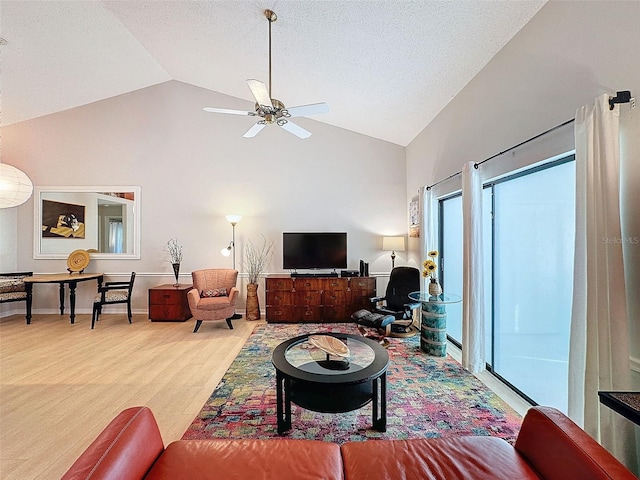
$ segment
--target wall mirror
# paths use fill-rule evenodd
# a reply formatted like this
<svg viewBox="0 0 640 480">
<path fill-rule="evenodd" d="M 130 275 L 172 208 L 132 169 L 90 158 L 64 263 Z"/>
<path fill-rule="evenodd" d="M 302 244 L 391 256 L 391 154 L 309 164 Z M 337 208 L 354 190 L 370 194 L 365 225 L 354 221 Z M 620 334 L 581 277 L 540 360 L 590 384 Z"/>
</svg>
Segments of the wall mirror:
<svg viewBox="0 0 640 480">
<path fill-rule="evenodd" d="M 79 249 L 89 250 L 93 259 L 140 259 L 140 186 L 74 186 L 72 187 L 34 187 L 34 259 L 52 259 L 67 258 L 72 251 Z"/>
</svg>

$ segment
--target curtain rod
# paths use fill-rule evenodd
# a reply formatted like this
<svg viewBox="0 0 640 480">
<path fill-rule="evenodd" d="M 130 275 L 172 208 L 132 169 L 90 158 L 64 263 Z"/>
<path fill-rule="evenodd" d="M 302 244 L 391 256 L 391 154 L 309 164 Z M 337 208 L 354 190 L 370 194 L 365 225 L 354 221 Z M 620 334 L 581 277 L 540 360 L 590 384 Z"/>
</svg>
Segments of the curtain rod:
<svg viewBox="0 0 640 480">
<path fill-rule="evenodd" d="M 570 119 L 558 125 L 547 130 L 513 146 L 489 157 L 480 162 L 474 163 L 474 168 L 478 168 L 482 164 L 490 160 L 521 146 L 538 138 L 554 131 L 575 121 L 575 119 Z M 461 174 L 463 171 L 459 171 L 425 188 L 429 190 L 435 186 L 449 179 Z"/>
<path fill-rule="evenodd" d="M 488 161 L 523 145 L 538 138 L 575 121 L 575 117 L 562 123 L 548 130 L 526 140 L 520 143 L 494 155 L 480 162 L 474 163 L 474 168 L 477 169 L 482 164 Z M 609 102 L 610 110 L 614 110 L 615 104 L 626 103 L 632 103 L 632 108 L 635 107 L 635 103 L 630 91 L 617 91 L 615 97 L 610 97 Z M 462 173 L 462 171 L 459 171 L 425 188 L 429 190 L 435 186 Z"/>
<path fill-rule="evenodd" d="M 566 121 L 548 130 L 526 140 L 512 147 L 490 157 L 480 162 L 474 164 L 474 168 L 478 168 L 482 164 L 494 158 L 510 151 L 538 138 L 554 131 L 575 121 L 575 117 L 571 119 Z"/>
</svg>

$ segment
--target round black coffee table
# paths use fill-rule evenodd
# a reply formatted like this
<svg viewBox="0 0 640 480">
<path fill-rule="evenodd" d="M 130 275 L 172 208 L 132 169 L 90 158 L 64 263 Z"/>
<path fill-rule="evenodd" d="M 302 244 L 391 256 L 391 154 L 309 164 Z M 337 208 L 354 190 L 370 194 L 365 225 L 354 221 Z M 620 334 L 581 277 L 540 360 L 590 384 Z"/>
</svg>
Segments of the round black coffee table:
<svg viewBox="0 0 640 480">
<path fill-rule="evenodd" d="M 326 413 L 338 413 L 350 411 L 360 408 L 372 401 L 372 424 L 375 429 L 382 432 L 386 431 L 386 375 L 389 359 L 387 351 L 376 342 L 358 335 L 320 332 L 299 336 L 286 341 L 276 347 L 272 356 L 272 362 L 276 370 L 277 392 L 277 426 L 279 435 L 291 429 L 291 402 L 305 409 Z M 309 335 L 330 335 L 344 342 L 350 350 L 350 355 L 347 361 L 329 355 L 308 341 Z"/>
</svg>

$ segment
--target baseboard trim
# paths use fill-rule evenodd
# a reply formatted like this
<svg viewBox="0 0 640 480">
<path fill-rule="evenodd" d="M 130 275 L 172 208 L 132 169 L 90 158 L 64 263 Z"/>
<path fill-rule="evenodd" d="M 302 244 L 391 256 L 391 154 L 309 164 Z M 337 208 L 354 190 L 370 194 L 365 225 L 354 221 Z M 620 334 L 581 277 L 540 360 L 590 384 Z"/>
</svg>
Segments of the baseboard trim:
<svg viewBox="0 0 640 480">
<path fill-rule="evenodd" d="M 55 308 L 53 309 L 36 309 L 32 310 L 32 315 L 54 315 L 59 314 L 59 308 Z M 19 315 L 25 318 L 25 312 L 23 308 L 22 310 L 12 310 L 0 313 L 0 318 L 6 318 L 15 315 Z M 113 308 L 110 306 L 108 311 L 105 309 L 102 314 L 126 314 L 126 307 L 123 309 Z M 85 309 L 76 309 L 75 315 L 91 315 L 93 310 L 84 308 Z M 132 315 L 146 315 L 148 318 L 148 309 L 132 309 Z M 238 309 L 237 312 L 246 318 L 246 310 L 242 309 Z M 68 309 L 65 309 L 65 314 L 61 316 L 69 318 Z M 261 310 L 261 317 L 265 319 L 266 312 Z"/>
</svg>

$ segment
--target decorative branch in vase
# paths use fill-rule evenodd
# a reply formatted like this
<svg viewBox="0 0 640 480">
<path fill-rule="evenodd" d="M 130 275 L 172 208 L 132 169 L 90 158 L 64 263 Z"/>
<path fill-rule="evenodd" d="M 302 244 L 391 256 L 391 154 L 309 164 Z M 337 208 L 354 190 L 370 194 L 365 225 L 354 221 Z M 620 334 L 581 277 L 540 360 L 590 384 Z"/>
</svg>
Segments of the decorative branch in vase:
<svg viewBox="0 0 640 480">
<path fill-rule="evenodd" d="M 183 257 L 182 250 L 182 245 L 178 244 L 177 238 L 171 238 L 167 243 L 167 250 L 170 256 L 173 269 L 176 281 L 174 287 L 179 287 L 179 275 L 180 265 Z"/>
<path fill-rule="evenodd" d="M 259 320 L 261 317 L 258 297 L 257 292 L 259 277 L 263 275 L 267 265 L 270 261 L 273 255 L 273 241 L 268 241 L 263 235 L 263 242 L 260 248 L 256 247 L 249 239 L 245 248 L 245 256 L 244 265 L 246 269 L 248 277 L 246 309 L 246 316 L 247 320 Z"/>
</svg>

